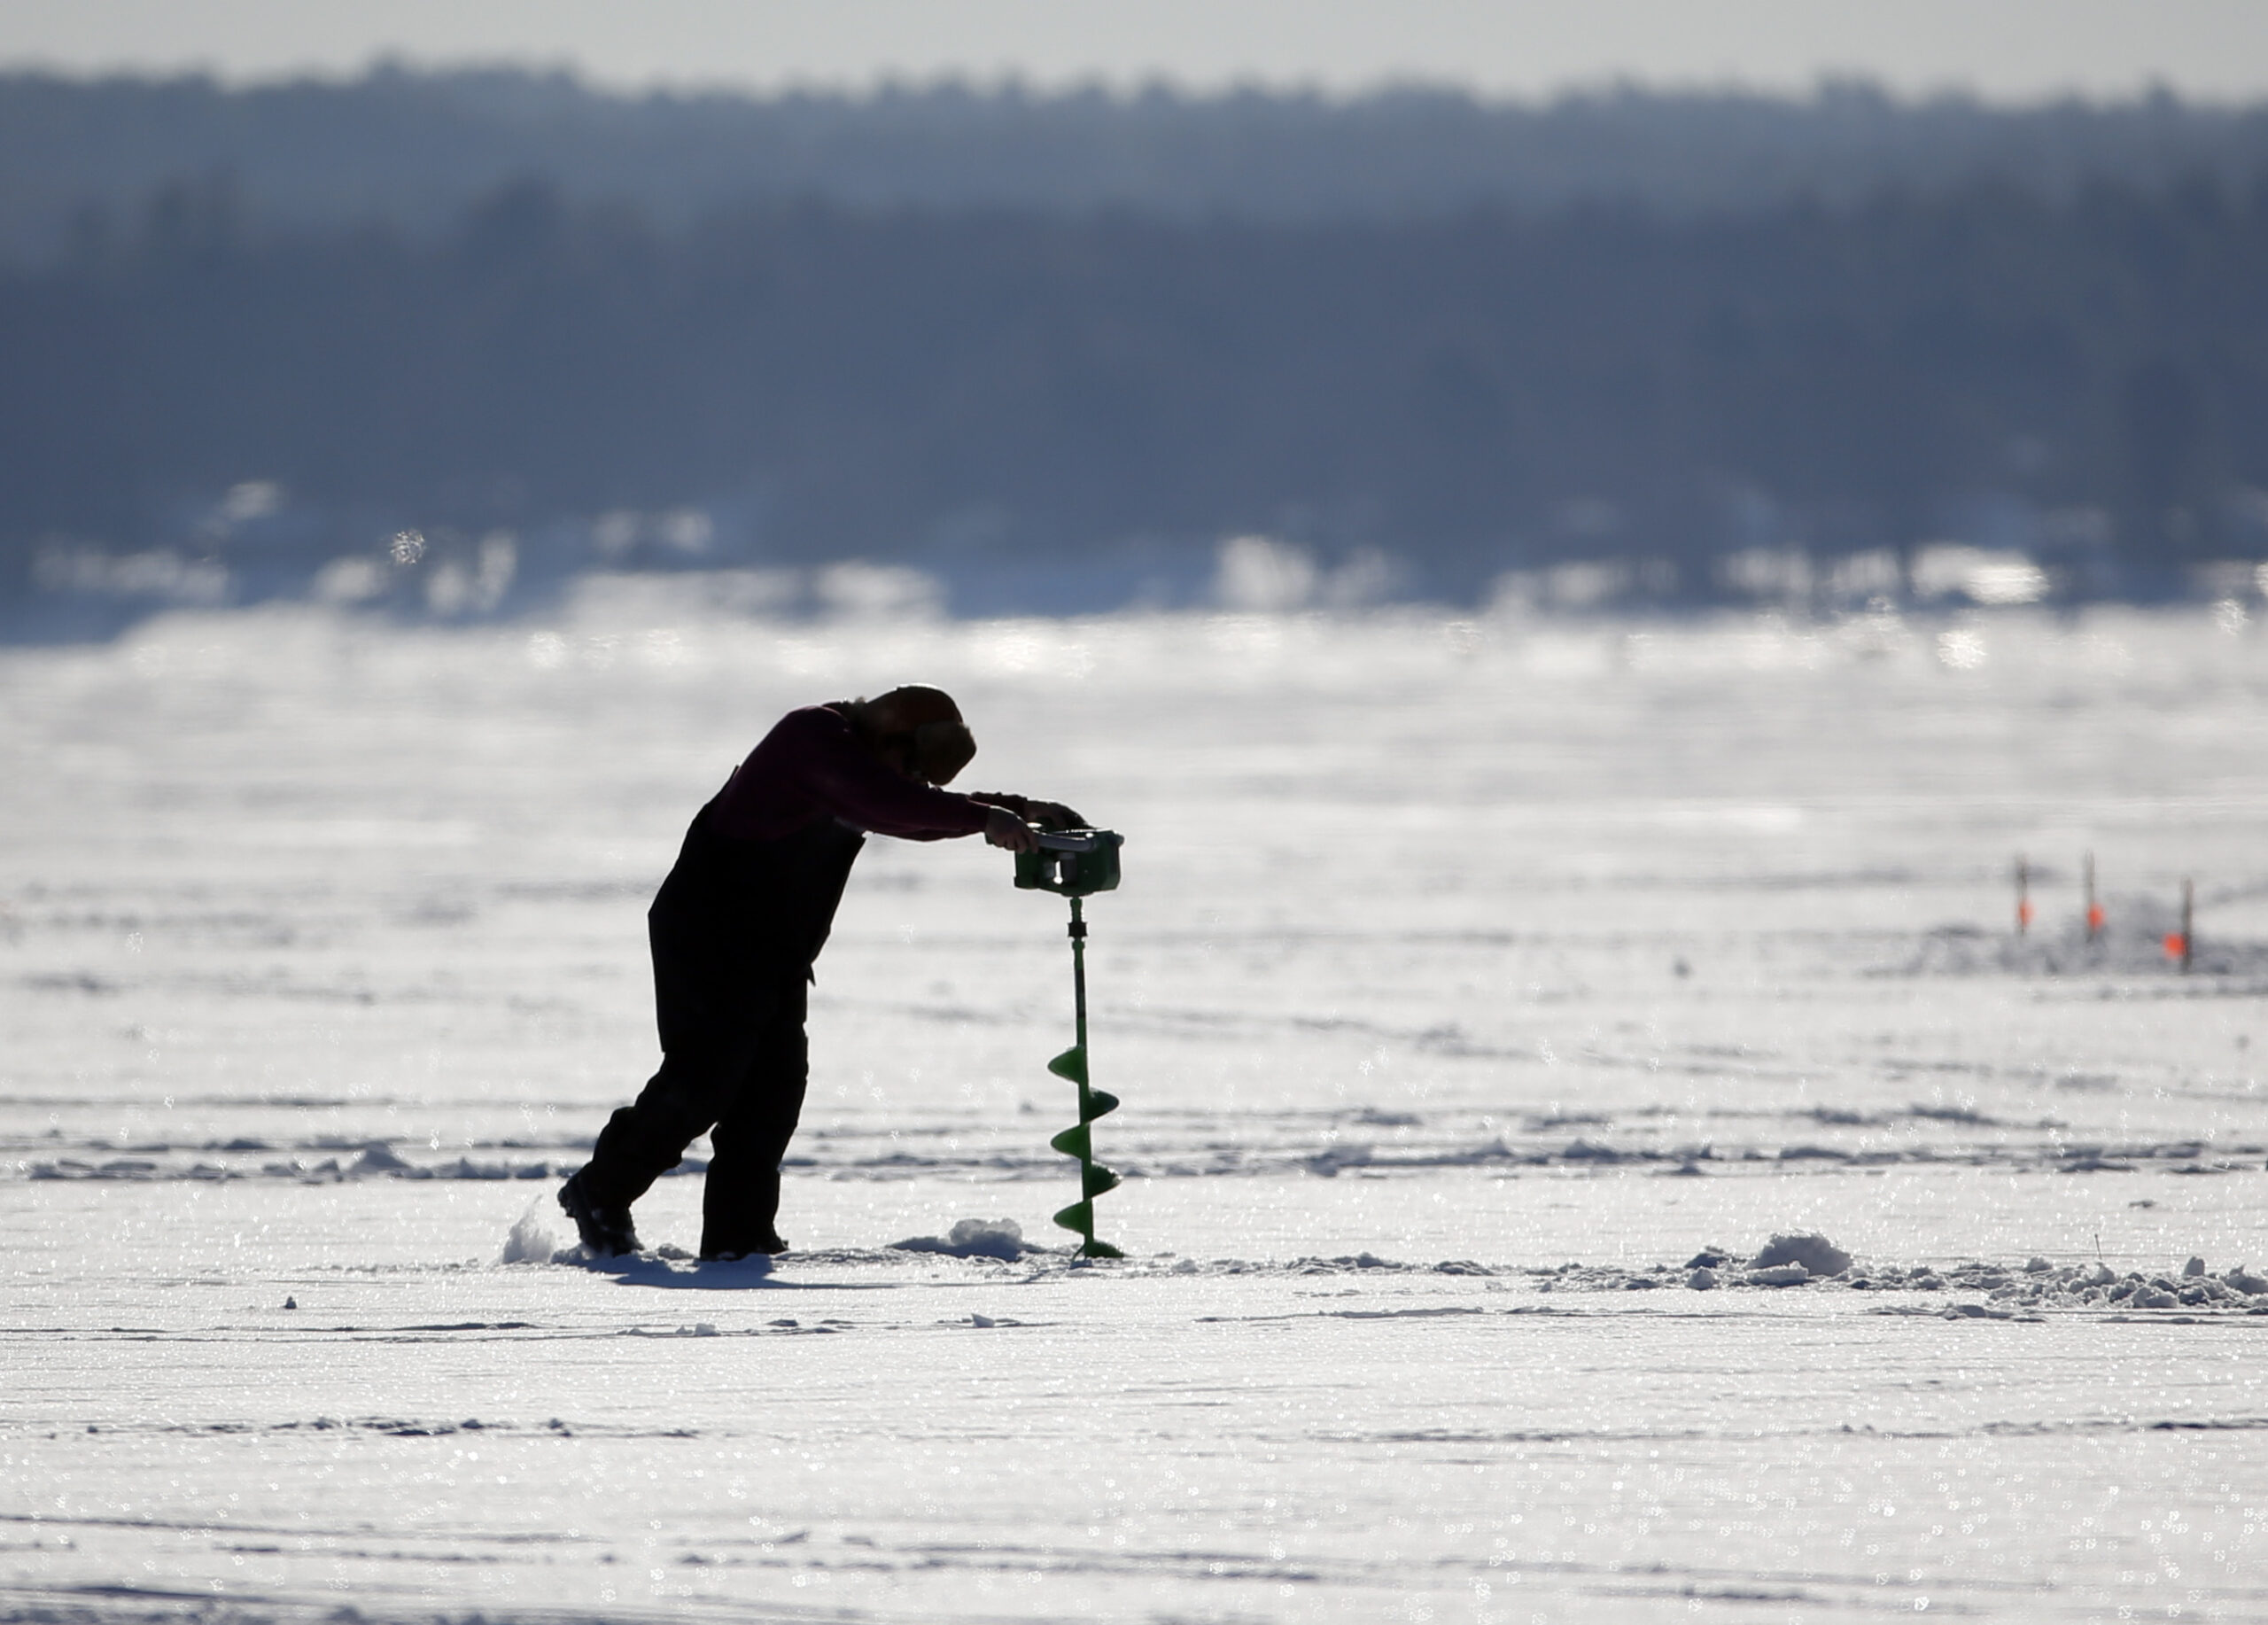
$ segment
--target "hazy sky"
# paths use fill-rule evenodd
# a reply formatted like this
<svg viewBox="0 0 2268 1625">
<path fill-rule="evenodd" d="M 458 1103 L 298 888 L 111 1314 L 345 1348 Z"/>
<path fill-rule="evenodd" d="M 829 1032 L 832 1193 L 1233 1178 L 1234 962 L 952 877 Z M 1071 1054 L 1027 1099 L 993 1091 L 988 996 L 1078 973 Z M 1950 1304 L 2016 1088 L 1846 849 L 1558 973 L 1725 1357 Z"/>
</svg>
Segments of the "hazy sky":
<svg viewBox="0 0 2268 1625">
<path fill-rule="evenodd" d="M 617 86 L 868 85 L 881 79 L 1018 76 L 1041 85 L 1167 80 L 1204 89 L 1242 81 L 1352 89 L 1397 78 L 1456 82 L 1491 94 L 1528 97 L 1622 77 L 1653 83 L 1804 89 L 1826 74 L 1863 74 L 1910 94 L 1956 87 L 2008 100 L 2061 94 L 2131 95 L 2154 83 L 2213 98 L 2268 97 L 2268 0 L 0 0 L 0 64 L 83 72 L 211 70 L 232 80 L 355 72 L 383 54 L 425 64 L 509 61 L 568 67 Z"/>
</svg>

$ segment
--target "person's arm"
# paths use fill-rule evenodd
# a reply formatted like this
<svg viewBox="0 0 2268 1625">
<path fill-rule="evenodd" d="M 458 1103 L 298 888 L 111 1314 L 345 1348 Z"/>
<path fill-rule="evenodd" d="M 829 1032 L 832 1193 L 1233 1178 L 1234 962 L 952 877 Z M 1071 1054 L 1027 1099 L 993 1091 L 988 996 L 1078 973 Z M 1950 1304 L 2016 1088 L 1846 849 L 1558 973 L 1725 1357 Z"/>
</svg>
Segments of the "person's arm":
<svg viewBox="0 0 2268 1625">
<path fill-rule="evenodd" d="M 911 780 L 881 761 L 858 739 L 840 714 L 820 707 L 800 715 L 782 764 L 804 794 L 828 813 L 861 828 L 905 839 L 925 841 L 950 838 L 982 832 L 989 844 L 1018 852 L 1032 850 L 1037 843 L 1030 825 L 1013 811 Z"/>
<path fill-rule="evenodd" d="M 845 725 L 811 727 L 796 774 L 805 792 L 828 812 L 864 829 L 904 839 L 936 840 L 975 834 L 985 829 L 989 809 L 966 796 L 920 784 L 891 770 L 865 748 Z"/>
<path fill-rule="evenodd" d="M 1031 851 L 1036 843 L 1030 826 L 1014 812 L 911 780 L 879 760 L 836 716 L 814 716 L 798 732 L 792 755 L 795 774 L 804 794 L 827 812 L 861 828 L 905 839 L 926 841 L 956 837 L 981 832 L 990 844 L 1016 851 Z"/>
<path fill-rule="evenodd" d="M 1067 805 L 1029 798 L 1005 792 L 969 792 L 967 798 L 984 805 L 1005 809 L 1029 823 L 1037 823 L 1049 829 L 1081 828 L 1089 827 L 1083 816 Z"/>
</svg>

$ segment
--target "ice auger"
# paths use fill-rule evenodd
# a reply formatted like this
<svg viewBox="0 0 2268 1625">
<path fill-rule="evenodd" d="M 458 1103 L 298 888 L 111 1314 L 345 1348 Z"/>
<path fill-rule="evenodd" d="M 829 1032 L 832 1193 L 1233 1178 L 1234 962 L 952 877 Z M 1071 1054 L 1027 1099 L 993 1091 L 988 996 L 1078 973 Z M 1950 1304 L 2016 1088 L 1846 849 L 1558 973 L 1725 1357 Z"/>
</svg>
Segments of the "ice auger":
<svg viewBox="0 0 2268 1625">
<path fill-rule="evenodd" d="M 1079 1123 L 1052 1138 L 1052 1148 L 1079 1162 L 1082 1198 L 1052 1216 L 1054 1224 L 1082 1235 L 1080 1256 L 1122 1257 L 1122 1251 L 1094 1236 L 1093 1200 L 1120 1184 L 1119 1175 L 1093 1159 L 1091 1124 L 1120 1105 L 1115 1096 L 1090 1085 L 1084 949 L 1087 930 L 1082 910 L 1082 898 L 1117 887 L 1120 876 L 1118 851 L 1123 837 L 1107 830 L 1039 831 L 1037 851 L 1017 854 L 1015 883 L 1019 888 L 1049 890 L 1069 898 L 1070 920 L 1068 929 L 1073 952 L 1076 1043 L 1048 1063 L 1049 1071 L 1077 1085 Z"/>
</svg>

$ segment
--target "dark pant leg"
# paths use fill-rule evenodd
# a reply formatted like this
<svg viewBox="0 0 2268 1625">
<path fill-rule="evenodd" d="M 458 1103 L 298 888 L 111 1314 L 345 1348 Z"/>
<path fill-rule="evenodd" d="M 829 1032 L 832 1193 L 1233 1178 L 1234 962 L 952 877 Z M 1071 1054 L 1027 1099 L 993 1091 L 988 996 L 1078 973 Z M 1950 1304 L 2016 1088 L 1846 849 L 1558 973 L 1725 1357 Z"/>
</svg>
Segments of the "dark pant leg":
<svg viewBox="0 0 2268 1625">
<path fill-rule="evenodd" d="M 803 1008 L 802 984 L 758 971 L 743 952 L 735 952 L 702 914 L 657 906 L 649 921 L 663 1063 L 633 1103 L 615 1112 L 599 1136 L 583 1178 L 586 1191 L 603 1205 L 626 1208 L 680 1160 L 687 1145 L 734 1110 L 774 1030 L 784 1016 L 783 996 L 792 994 L 793 1030 L 801 1037 Z"/>
<path fill-rule="evenodd" d="M 714 1155 L 704 1181 L 703 1256 L 774 1251 L 779 1244 L 775 1225 L 781 1190 L 781 1163 L 796 1127 L 807 1083 L 806 983 L 800 975 L 780 988 L 734 1100 L 716 1123 L 711 1136 Z"/>
</svg>

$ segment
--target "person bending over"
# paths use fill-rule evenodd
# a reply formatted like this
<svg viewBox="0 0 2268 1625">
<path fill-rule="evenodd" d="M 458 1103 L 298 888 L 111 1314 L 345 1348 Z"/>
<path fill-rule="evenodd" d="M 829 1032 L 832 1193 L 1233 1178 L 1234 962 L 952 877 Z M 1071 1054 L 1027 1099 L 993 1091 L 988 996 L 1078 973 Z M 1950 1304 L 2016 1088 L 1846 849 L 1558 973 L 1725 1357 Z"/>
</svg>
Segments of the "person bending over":
<svg viewBox="0 0 2268 1625">
<path fill-rule="evenodd" d="M 852 866 L 868 832 L 923 842 L 982 833 L 991 844 L 1021 852 L 1034 847 L 1033 824 L 1066 828 L 1084 822 L 1068 806 L 999 793 L 959 794 L 944 789 L 975 755 L 976 745 L 951 697 L 934 688 L 907 685 L 873 698 L 792 710 L 768 733 L 692 821 L 678 859 L 648 913 L 663 1063 L 633 1103 L 612 1113 L 586 1164 L 566 1180 L 558 1195 L 586 1248 L 602 1256 L 639 1250 L 630 1209 L 702 1132 L 711 1133 L 713 1155 L 704 1182 L 701 1257 L 718 1261 L 786 1250 L 775 1229 L 781 1161 L 797 1123 L 807 1081 L 806 990 Z"/>
</svg>

